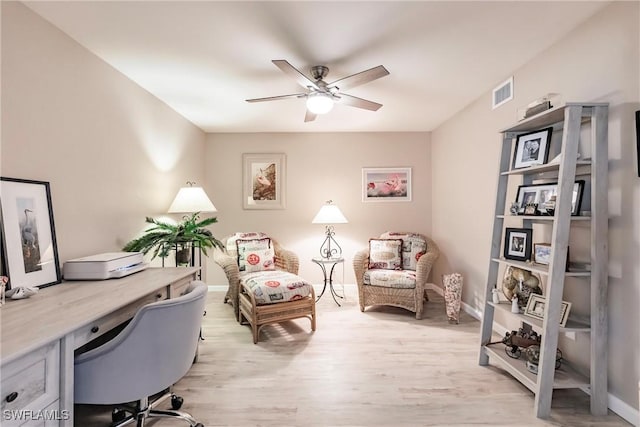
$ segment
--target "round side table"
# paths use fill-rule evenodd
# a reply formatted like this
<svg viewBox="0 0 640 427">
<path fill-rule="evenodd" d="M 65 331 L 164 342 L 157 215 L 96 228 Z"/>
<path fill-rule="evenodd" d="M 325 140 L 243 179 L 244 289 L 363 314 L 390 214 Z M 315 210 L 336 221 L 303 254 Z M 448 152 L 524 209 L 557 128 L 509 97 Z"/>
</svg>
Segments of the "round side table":
<svg viewBox="0 0 640 427">
<path fill-rule="evenodd" d="M 323 288 L 320 294 L 315 301 L 319 301 L 325 292 L 328 284 L 329 286 L 330 292 L 334 300 L 338 306 L 342 306 L 335 297 L 341 298 L 345 297 L 337 294 L 333 286 L 333 275 L 336 265 L 340 264 L 344 262 L 344 258 L 325 258 L 318 257 L 312 258 L 312 262 L 313 262 L 319 266 L 323 272 L 324 280 Z"/>
</svg>

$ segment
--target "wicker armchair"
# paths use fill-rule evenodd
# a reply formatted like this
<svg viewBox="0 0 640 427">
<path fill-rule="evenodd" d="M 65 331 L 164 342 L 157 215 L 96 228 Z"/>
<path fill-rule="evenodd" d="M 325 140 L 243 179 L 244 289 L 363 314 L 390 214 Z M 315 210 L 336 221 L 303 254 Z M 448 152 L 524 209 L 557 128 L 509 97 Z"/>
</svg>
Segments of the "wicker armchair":
<svg viewBox="0 0 640 427">
<path fill-rule="evenodd" d="M 415 313 L 418 320 L 422 318 L 425 300 L 428 300 L 426 289 L 427 280 L 434 262 L 439 257 L 439 248 L 433 240 L 423 235 L 412 233 L 384 233 L 380 239 L 395 239 L 407 236 L 411 239 L 422 239 L 426 244 L 426 252 L 420 252 L 415 263 L 415 271 L 406 268 L 407 256 L 410 252 L 410 245 L 406 237 L 402 244 L 402 250 L 404 254 L 403 267 L 398 270 L 370 270 L 369 248 L 363 249 L 357 252 L 354 257 L 353 264 L 357 283 L 360 309 L 364 312 L 366 306 L 379 305 L 389 305 L 404 308 Z M 375 281 L 372 276 L 381 272 L 384 276 L 383 280 Z"/>
<path fill-rule="evenodd" d="M 225 245 L 226 251 L 216 250 L 213 256 L 215 262 L 223 268 L 229 283 L 229 287 L 223 302 L 232 304 L 236 319 L 241 323 L 245 321 L 251 325 L 255 344 L 257 342 L 260 330 L 265 325 L 298 318 L 305 317 L 310 318 L 312 330 L 316 330 L 315 293 L 312 286 L 297 275 L 299 264 L 297 255 L 293 252 L 285 249 L 274 239 L 270 238 L 274 251 L 274 259 L 275 271 L 244 273 L 240 271 L 235 243 L 240 235 L 240 239 L 252 238 L 262 238 L 269 237 L 261 233 L 238 233 L 225 237 L 221 242 Z M 300 298 L 278 301 L 274 303 L 263 303 L 256 296 L 257 288 L 253 286 L 261 280 L 261 276 L 268 278 L 274 275 L 278 276 L 276 280 L 289 280 L 293 282 L 289 289 L 296 289 L 299 285 L 309 290 L 309 295 Z"/>
</svg>

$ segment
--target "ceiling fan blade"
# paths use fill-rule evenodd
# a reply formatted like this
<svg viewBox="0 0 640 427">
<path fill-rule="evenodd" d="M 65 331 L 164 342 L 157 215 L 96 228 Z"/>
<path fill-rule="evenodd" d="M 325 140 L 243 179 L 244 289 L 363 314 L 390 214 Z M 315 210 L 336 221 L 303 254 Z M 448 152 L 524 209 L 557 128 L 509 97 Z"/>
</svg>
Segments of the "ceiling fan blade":
<svg viewBox="0 0 640 427">
<path fill-rule="evenodd" d="M 364 109 L 372 111 L 377 111 L 383 105 L 378 103 L 349 95 L 341 93 L 339 95 L 339 99 L 336 99 L 336 102 L 340 104 Z"/>
<path fill-rule="evenodd" d="M 314 113 L 313 113 L 307 109 L 306 112 L 304 122 L 308 122 L 313 121 L 316 119 L 317 115 Z"/>
<path fill-rule="evenodd" d="M 296 82 L 305 88 L 312 88 L 318 90 L 319 88 L 316 83 L 307 77 L 294 67 L 286 60 L 272 60 L 273 63 L 285 73 L 296 80 Z"/>
<path fill-rule="evenodd" d="M 248 99 L 245 101 L 250 103 L 257 102 L 270 101 L 286 99 L 293 98 L 301 98 L 306 96 L 307 94 L 303 93 L 299 93 L 297 94 L 293 94 L 277 96 L 260 98 Z"/>
<path fill-rule="evenodd" d="M 375 67 L 356 74 L 354 74 L 333 82 L 328 85 L 328 87 L 337 87 L 341 91 L 342 91 L 367 83 L 390 74 L 388 70 L 384 66 L 380 65 L 380 66 Z"/>
</svg>

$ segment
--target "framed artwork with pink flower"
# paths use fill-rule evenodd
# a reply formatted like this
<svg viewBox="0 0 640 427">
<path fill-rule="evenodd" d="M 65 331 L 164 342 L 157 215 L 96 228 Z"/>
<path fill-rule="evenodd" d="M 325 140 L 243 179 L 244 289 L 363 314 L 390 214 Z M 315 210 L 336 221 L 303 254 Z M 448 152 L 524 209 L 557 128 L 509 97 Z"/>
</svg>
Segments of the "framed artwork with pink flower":
<svg viewBox="0 0 640 427">
<path fill-rule="evenodd" d="M 393 168 L 362 168 L 362 198 L 363 202 L 382 202 L 405 201 L 411 201 L 411 168 L 407 167 L 397 167 Z"/>
<path fill-rule="evenodd" d="M 243 161 L 243 209 L 285 209 L 285 182 L 286 158 L 285 154 L 279 153 L 257 154 L 247 153 L 242 155 Z"/>
</svg>

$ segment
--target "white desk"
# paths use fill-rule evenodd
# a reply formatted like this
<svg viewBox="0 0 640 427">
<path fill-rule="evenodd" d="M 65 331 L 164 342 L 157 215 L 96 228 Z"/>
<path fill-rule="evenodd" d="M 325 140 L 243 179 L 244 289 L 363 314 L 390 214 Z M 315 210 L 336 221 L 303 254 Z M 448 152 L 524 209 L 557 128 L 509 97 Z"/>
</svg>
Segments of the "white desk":
<svg viewBox="0 0 640 427">
<path fill-rule="evenodd" d="M 73 396 L 74 350 L 99 336 L 133 316 L 142 305 L 159 300 L 179 296 L 193 279 L 200 268 L 194 267 L 153 268 L 116 280 L 92 281 L 72 281 L 42 289 L 38 294 L 23 300 L 8 301 L 0 310 L 0 424 L 7 427 L 18 426 L 73 426 Z"/>
</svg>

